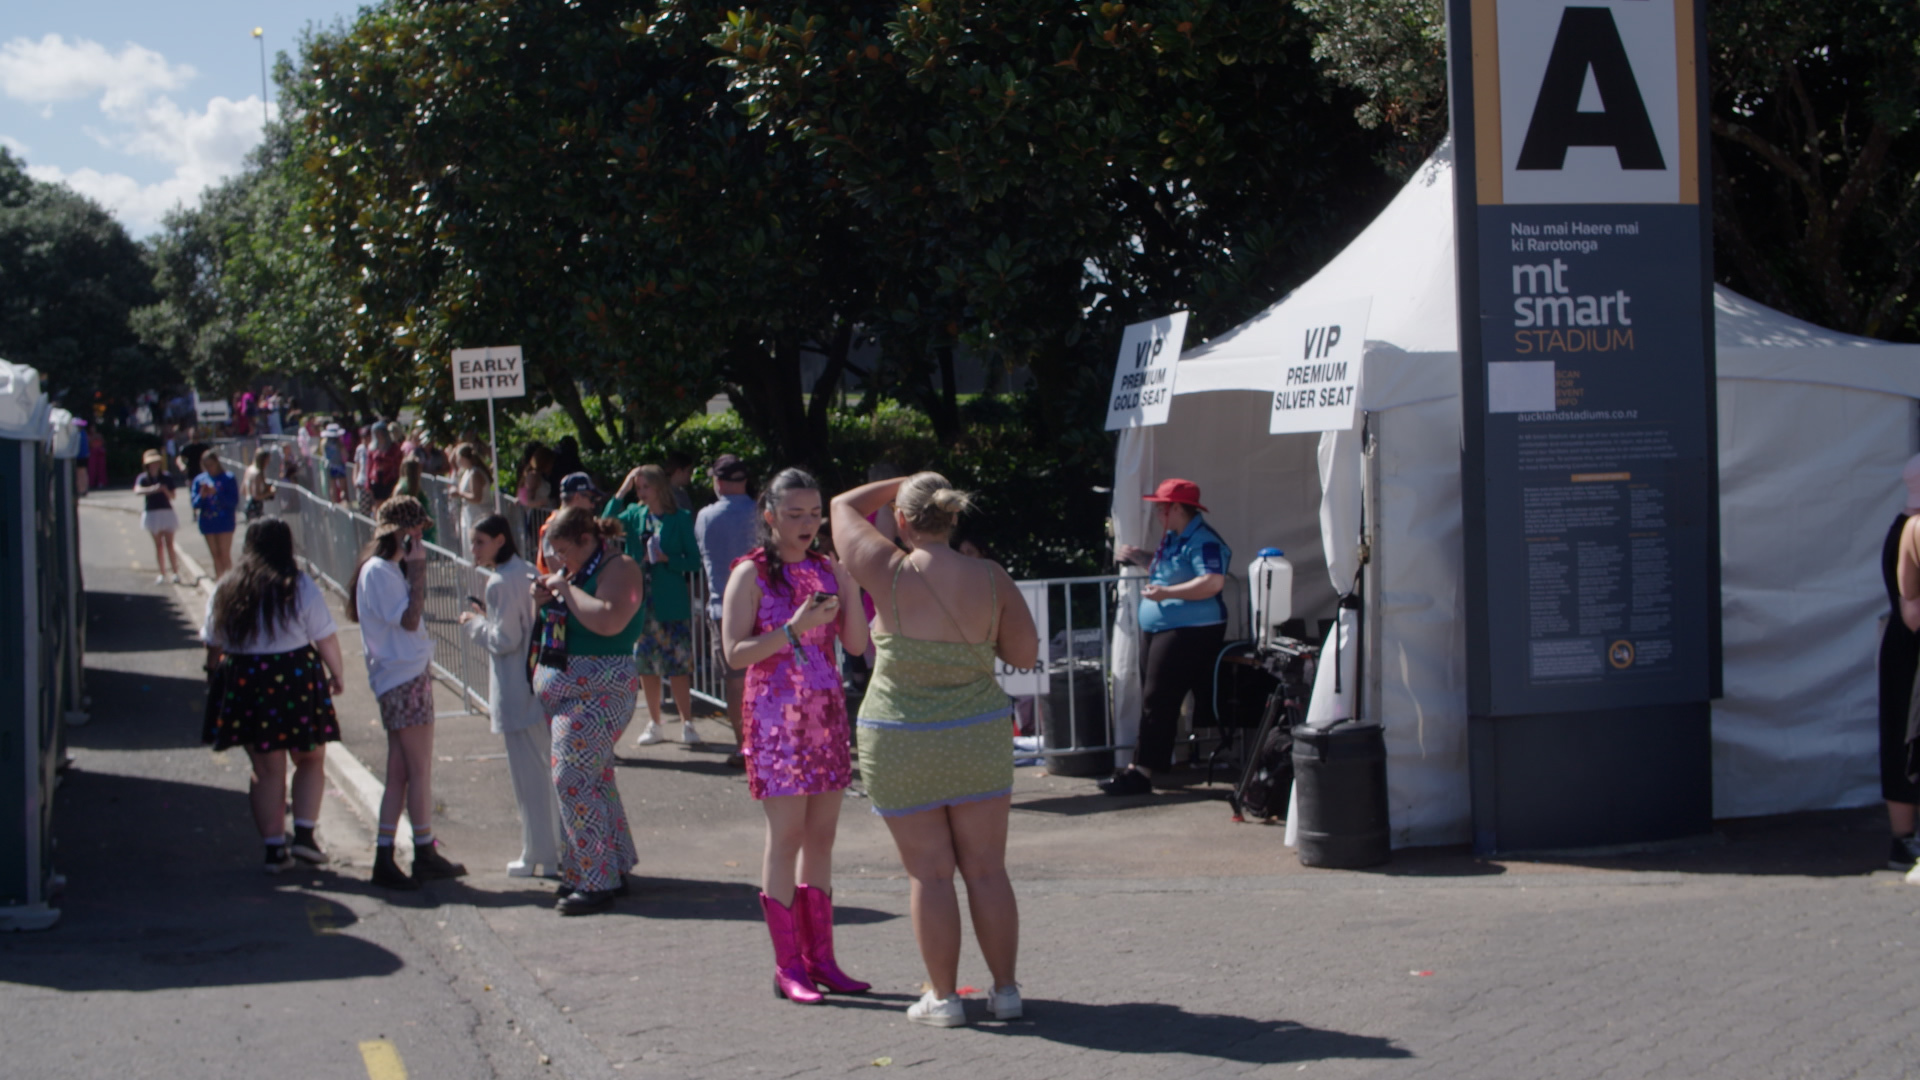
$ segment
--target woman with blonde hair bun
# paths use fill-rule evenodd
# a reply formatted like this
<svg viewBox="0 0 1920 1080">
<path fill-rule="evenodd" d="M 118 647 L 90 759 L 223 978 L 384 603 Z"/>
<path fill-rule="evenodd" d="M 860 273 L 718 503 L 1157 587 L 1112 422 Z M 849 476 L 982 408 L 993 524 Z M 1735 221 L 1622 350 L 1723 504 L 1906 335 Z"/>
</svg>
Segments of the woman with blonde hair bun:
<svg viewBox="0 0 1920 1080">
<path fill-rule="evenodd" d="M 872 482 L 833 499 L 831 521 L 841 559 L 856 581 L 878 600 L 873 640 L 877 660 L 858 718 L 859 763 L 871 803 L 889 827 L 911 882 L 911 915 L 931 988 L 908 1011 L 909 1021 L 947 1028 L 967 1023 L 956 989 L 961 930 L 954 871 L 965 877 L 974 932 L 992 976 L 987 1010 L 998 1020 L 1023 1015 L 1016 973 L 1019 913 L 1004 863 L 1013 775 L 1009 700 L 993 676 L 995 657 L 1022 669 L 1034 665 L 1039 643 L 1032 618 L 1011 577 L 998 564 L 957 553 L 947 541 L 972 500 L 937 473 Z M 884 510 L 912 551 L 902 551 L 866 518 Z"/>
</svg>

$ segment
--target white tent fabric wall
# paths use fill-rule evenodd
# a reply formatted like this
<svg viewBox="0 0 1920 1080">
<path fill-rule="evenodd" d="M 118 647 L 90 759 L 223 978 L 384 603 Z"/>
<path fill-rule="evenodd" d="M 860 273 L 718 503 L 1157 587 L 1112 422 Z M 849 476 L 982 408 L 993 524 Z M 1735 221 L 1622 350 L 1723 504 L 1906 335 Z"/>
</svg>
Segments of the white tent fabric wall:
<svg viewBox="0 0 1920 1080">
<path fill-rule="evenodd" d="M 1912 401 L 1901 397 L 1841 388 L 1722 377 L 1719 383 L 1725 697 L 1713 707 L 1715 815 L 1740 816 L 1872 803 L 1877 800 L 1877 679 L 1878 617 L 1888 611 L 1880 575 L 1881 541 L 1905 500 L 1899 477 L 1912 445 Z"/>
<path fill-rule="evenodd" d="M 1309 436 L 1269 436 L 1265 410 L 1282 361 L 1299 343 L 1273 340 L 1284 308 L 1372 296 L 1360 399 L 1376 437 L 1373 562 L 1367 569 L 1363 712 L 1386 728 L 1391 822 L 1395 846 L 1458 843 L 1470 839 L 1459 460 L 1460 420 L 1449 153 L 1444 147 L 1360 236 L 1311 280 L 1257 318 L 1182 355 L 1168 425 L 1124 434 L 1116 471 L 1115 508 L 1118 534 L 1149 531 L 1137 498 L 1163 476 L 1182 476 L 1201 484 L 1214 522 L 1242 562 L 1262 545 L 1282 546 L 1296 565 L 1296 614 L 1329 616 L 1333 598 L 1316 525 L 1322 491 Z M 1875 658 L 1877 617 L 1885 608 L 1877 564 L 1883 533 L 1902 504 L 1899 469 L 1914 448 L 1914 398 L 1920 398 L 1920 348 L 1856 338 L 1806 324 L 1723 289 L 1716 291 L 1726 696 L 1714 709 L 1715 815 L 1726 817 L 1867 804 L 1877 799 Z M 1123 666 L 1116 641 L 1115 680 L 1138 681 L 1137 654 Z M 1359 490 L 1358 472 L 1341 482 Z"/>
<path fill-rule="evenodd" d="M 1465 658 L 1465 617 L 1459 463 L 1459 417 L 1457 397 L 1415 403 L 1375 413 L 1369 419 L 1375 431 L 1378 520 L 1372 531 L 1372 559 L 1365 584 L 1364 716 L 1382 723 L 1388 763 L 1389 818 L 1395 846 L 1461 843 L 1470 837 Z"/>
<path fill-rule="evenodd" d="M 1116 453 L 1116 479 L 1111 516 L 1116 549 L 1123 544 L 1151 549 L 1154 544 L 1152 520 L 1142 497 L 1152 491 L 1154 428 L 1135 428 L 1122 431 Z M 1124 601 L 1128 594 L 1124 589 L 1114 614 L 1110 667 L 1114 674 L 1111 695 L 1115 744 L 1132 747 L 1137 737 L 1144 693 L 1138 674 L 1142 667 L 1137 609 Z M 1123 766 L 1131 762 L 1132 750 L 1116 751 L 1115 764 Z"/>
</svg>

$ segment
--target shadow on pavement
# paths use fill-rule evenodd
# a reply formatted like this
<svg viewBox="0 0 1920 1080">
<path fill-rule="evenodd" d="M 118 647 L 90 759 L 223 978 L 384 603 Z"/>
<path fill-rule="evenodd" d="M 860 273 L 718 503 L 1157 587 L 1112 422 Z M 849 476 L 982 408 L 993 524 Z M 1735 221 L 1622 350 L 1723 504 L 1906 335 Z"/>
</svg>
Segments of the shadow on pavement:
<svg viewBox="0 0 1920 1080">
<path fill-rule="evenodd" d="M 1468 845 L 1444 847 L 1407 848 L 1393 852 L 1389 862 L 1378 866 L 1358 869 L 1351 872 L 1396 877 L 1441 878 L 1495 876 L 1507 873 L 1509 868 L 1501 863 L 1476 857 Z"/>
<path fill-rule="evenodd" d="M 65 728 L 64 737 L 68 747 L 91 750 L 150 750 L 200 747 L 205 705 L 206 682 L 198 679 L 88 667 L 86 675 L 93 719 L 86 726 Z M 246 762 L 244 751 L 231 751 L 240 763 Z"/>
<path fill-rule="evenodd" d="M 1226 792 L 1222 790 L 1202 790 L 1170 789 L 1147 795 L 1112 797 L 1095 790 L 1080 794 L 1030 799 L 1017 799 L 1012 806 L 1013 811 L 1025 811 L 1071 817 L 1118 811 L 1208 802 L 1226 802 Z"/>
<path fill-rule="evenodd" d="M 610 911 L 579 918 L 600 919 L 620 916 L 659 920 L 731 920 L 758 924 L 764 919 L 758 901 L 759 887 L 748 883 L 628 876 L 630 894 L 618 899 Z M 496 891 L 468 886 L 463 878 L 429 883 L 418 892 L 397 893 L 377 888 L 362 880 L 364 894 L 379 897 L 397 905 L 431 908 L 442 904 L 463 903 L 482 909 L 523 907 L 552 908 L 558 882 L 542 880 L 523 889 Z M 859 925 L 886 922 L 900 917 L 893 913 L 854 906 L 835 905 L 834 913 L 836 924 Z"/>
<path fill-rule="evenodd" d="M 741 777 L 744 771 L 725 764 L 724 752 L 713 757 L 689 758 L 681 760 L 625 756 L 616 752 L 614 763 L 615 768 L 625 768 L 666 771 L 698 775 L 725 777 Z"/>
<path fill-rule="evenodd" d="M 181 617 L 172 597 L 160 594 L 132 594 L 89 591 L 87 595 L 87 650 L 88 654 L 154 652 L 199 648 L 198 626 L 190 624 Z"/>
<path fill-rule="evenodd" d="M 1598 856 L 1576 853 L 1531 855 L 1524 862 L 1638 872 L 1825 877 L 1858 876 L 1887 869 L 1889 827 L 1883 807 L 1871 807 L 1718 820 L 1713 834 L 1655 849 Z"/>
<path fill-rule="evenodd" d="M 0 937 L 0 981 L 67 991 L 138 991 L 358 978 L 397 972 L 403 962 L 386 949 L 338 932 L 357 921 L 348 908 L 285 886 L 338 876 L 325 869 L 264 876 L 245 792 L 178 780 L 81 771 L 69 773 L 56 796 L 56 820 L 60 822 L 59 868 L 67 879 L 60 924 L 46 933 Z"/>
<path fill-rule="evenodd" d="M 0 981 L 71 992 L 140 991 L 351 979 L 396 973 L 403 965 L 399 957 L 381 947 L 339 932 L 357 921 L 349 909 L 302 892 L 266 890 L 242 903 L 222 897 L 222 917 L 209 921 L 203 907 L 192 920 L 180 920 L 166 905 L 126 898 L 93 913 L 108 919 L 87 919 L 87 928 L 66 924 L 50 933 L 0 940 Z M 68 912 L 86 913 L 69 903 Z"/>
<path fill-rule="evenodd" d="M 1121 1054 L 1183 1054 L 1254 1064 L 1273 1064 L 1335 1059 L 1404 1059 L 1414 1056 L 1388 1039 L 1314 1028 L 1286 1020 L 1262 1020 L 1221 1014 L 1191 1013 L 1173 1005 L 1158 1003 L 1121 1003 L 1102 1005 L 1050 1000 L 1026 1001 L 1027 1020 L 984 1024 L 977 1030 L 1018 1037 L 1029 1037 Z"/>
</svg>

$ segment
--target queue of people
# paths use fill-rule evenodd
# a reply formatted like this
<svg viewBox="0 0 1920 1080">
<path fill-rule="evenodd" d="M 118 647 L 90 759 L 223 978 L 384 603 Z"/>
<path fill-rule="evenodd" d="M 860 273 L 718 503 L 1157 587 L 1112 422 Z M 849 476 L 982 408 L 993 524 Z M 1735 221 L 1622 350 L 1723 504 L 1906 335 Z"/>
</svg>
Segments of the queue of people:
<svg viewBox="0 0 1920 1080">
<path fill-rule="evenodd" d="M 910 1021 L 944 1027 L 965 1023 L 956 987 L 961 928 L 954 873 L 966 879 L 975 932 L 994 978 L 988 1008 L 999 1019 L 1019 1017 L 1017 905 L 1004 863 L 1013 771 L 1006 733 L 1011 704 L 992 674 L 995 659 L 1030 667 L 1039 647 L 1030 614 L 1006 570 L 951 547 L 952 532 L 970 500 L 934 473 L 878 481 L 828 501 L 809 474 L 788 468 L 750 498 L 745 467 L 729 454 L 707 469 L 719 499 L 697 524 L 675 496 L 671 473 L 649 465 L 632 471 L 602 512 L 593 480 L 581 471 L 552 483 L 562 505 L 537 537 L 539 569 L 522 557 L 507 518 L 485 514 L 466 527 L 466 547 L 487 583 L 460 618 L 461 631 L 489 654 L 492 729 L 502 737 L 522 827 L 520 855 L 505 867 L 509 876 L 558 878 L 557 912 L 566 917 L 605 912 L 624 894 L 639 856 L 613 774 L 615 754 L 645 685 L 657 724 L 662 680 L 688 709 L 692 611 L 681 575 L 700 567 L 713 579 L 715 648 L 730 673 L 730 717 L 749 789 L 767 819 L 759 901 L 774 953 L 773 988 L 795 1004 L 870 988 L 842 968 L 834 946 L 833 848 L 856 745 L 861 775 L 912 882 L 912 915 L 930 988 L 908 1011 Z M 287 524 L 265 516 L 249 524 L 239 566 L 218 581 L 203 628 L 212 685 L 205 736 L 217 748 L 245 746 L 253 765 L 253 808 L 269 871 L 329 861 L 315 833 L 326 743 L 340 738 L 333 700 L 345 684 L 336 628 L 313 581 L 296 568 Z M 346 601 L 347 616 L 358 623 L 388 751 L 372 881 L 395 891 L 466 874 L 433 837 L 431 643 L 424 625 L 426 512 L 405 492 L 382 499 Z M 877 664 L 857 718 L 851 717 L 835 651 L 861 657 L 872 647 Z M 394 845 L 403 809 L 413 828 L 413 866 L 400 867 Z M 141 490 L 164 503 L 172 488 L 150 475 Z M 840 556 L 822 549 L 830 510 Z M 289 779 L 293 789 L 291 839 L 282 819 Z M 684 739 L 695 741 L 689 709 L 680 717 Z"/>
</svg>

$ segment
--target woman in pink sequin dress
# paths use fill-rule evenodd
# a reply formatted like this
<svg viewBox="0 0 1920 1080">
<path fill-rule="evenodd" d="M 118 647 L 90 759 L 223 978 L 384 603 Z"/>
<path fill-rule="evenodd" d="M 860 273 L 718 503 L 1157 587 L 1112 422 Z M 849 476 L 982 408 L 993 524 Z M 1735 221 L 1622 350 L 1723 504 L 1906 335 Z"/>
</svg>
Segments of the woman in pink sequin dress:
<svg viewBox="0 0 1920 1080">
<path fill-rule="evenodd" d="M 858 586 L 832 558 L 811 550 L 822 526 L 823 498 L 811 475 L 789 468 L 774 478 L 760 498 L 759 547 L 735 563 L 724 592 L 722 630 L 726 659 L 734 669 L 745 669 L 744 752 L 751 796 L 761 802 L 768 824 L 760 900 L 775 950 L 775 991 L 798 1003 L 818 1003 L 822 992 L 859 993 L 870 987 L 839 970 L 832 945 L 831 861 L 843 793 L 851 779 L 850 730 L 835 650 L 836 639 L 849 654 L 864 654 L 869 632 L 857 601 Z"/>
</svg>

